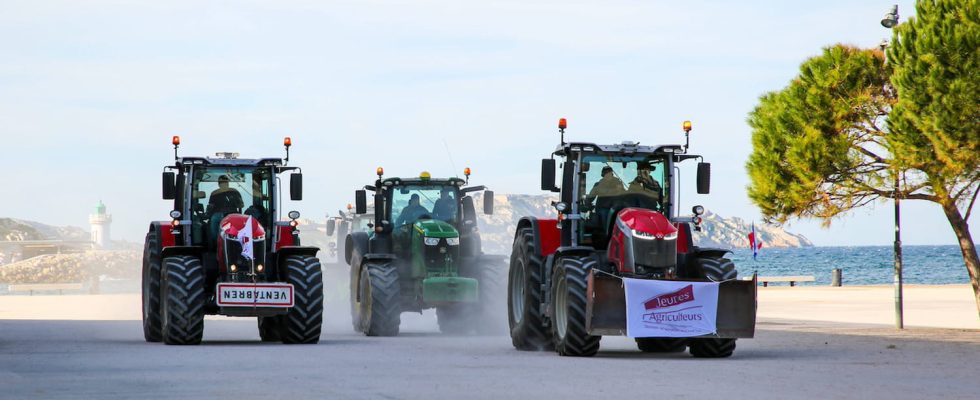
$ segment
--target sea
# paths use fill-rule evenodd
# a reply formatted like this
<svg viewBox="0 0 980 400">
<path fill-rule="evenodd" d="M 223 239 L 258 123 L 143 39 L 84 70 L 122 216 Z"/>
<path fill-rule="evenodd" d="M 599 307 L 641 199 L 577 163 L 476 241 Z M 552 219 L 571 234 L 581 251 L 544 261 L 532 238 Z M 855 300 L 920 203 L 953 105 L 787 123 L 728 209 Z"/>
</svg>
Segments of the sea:
<svg viewBox="0 0 980 400">
<path fill-rule="evenodd" d="M 734 262 L 740 276 L 750 276 L 754 271 L 761 276 L 809 275 L 815 276 L 815 282 L 803 283 L 810 285 L 830 285 L 833 268 L 842 269 L 842 285 L 878 285 L 894 283 L 894 252 L 892 246 L 857 246 L 850 247 L 762 248 L 754 261 L 750 249 L 737 249 L 729 256 Z M 959 246 L 937 246 L 907 245 L 902 247 L 902 270 L 903 284 L 966 284 L 970 282 Z"/>
</svg>

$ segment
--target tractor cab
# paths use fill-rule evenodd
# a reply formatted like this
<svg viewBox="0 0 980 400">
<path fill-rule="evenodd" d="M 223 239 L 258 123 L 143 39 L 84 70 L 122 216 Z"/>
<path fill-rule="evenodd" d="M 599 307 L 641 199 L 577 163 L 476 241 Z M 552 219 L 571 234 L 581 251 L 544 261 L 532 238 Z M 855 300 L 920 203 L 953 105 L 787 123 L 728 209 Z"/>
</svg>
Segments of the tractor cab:
<svg viewBox="0 0 980 400">
<path fill-rule="evenodd" d="M 477 236 L 477 218 L 472 193 L 484 191 L 484 213 L 490 215 L 493 211 L 493 193 L 482 186 L 467 187 L 470 168 L 464 169 L 466 179 L 457 178 L 433 179 L 428 172 L 422 172 L 418 177 L 404 178 L 383 178 L 383 169 L 379 168 L 378 179 L 375 185 L 356 192 L 356 215 L 365 215 L 367 211 L 366 190 L 375 191 L 375 196 L 373 229 L 368 232 L 373 241 L 384 242 L 389 235 L 391 251 L 400 256 L 409 257 L 414 237 L 429 238 L 427 243 L 434 243 L 436 237 L 442 238 L 452 248 L 458 248 L 460 241 L 479 240 Z"/>
<path fill-rule="evenodd" d="M 144 246 L 143 279 L 143 311 L 144 333 L 146 341 L 163 341 L 169 344 L 198 344 L 202 339 L 203 315 L 208 314 L 258 318 L 259 334 L 262 341 L 282 341 L 288 343 L 313 343 L 318 342 L 322 315 L 322 291 L 320 265 L 316 255 L 318 248 L 300 246 L 298 224 L 299 212 L 291 211 L 287 214 L 290 221 L 280 221 L 280 175 L 289 171 L 289 191 L 291 200 L 302 200 L 302 176 L 297 167 L 288 166 L 290 137 L 284 139 L 286 158 L 240 159 L 237 153 L 216 153 L 215 157 L 179 157 L 177 153 L 181 138 L 173 136 L 174 164 L 166 167 L 162 175 L 162 198 L 173 202 L 169 221 L 151 221 Z"/>
</svg>

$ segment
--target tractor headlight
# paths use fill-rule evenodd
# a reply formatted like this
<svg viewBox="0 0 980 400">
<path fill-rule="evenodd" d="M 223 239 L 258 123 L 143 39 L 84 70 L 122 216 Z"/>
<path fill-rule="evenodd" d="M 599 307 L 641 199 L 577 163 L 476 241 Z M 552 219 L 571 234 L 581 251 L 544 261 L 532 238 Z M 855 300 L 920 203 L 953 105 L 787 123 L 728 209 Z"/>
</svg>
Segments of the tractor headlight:
<svg viewBox="0 0 980 400">
<path fill-rule="evenodd" d="M 180 219 L 180 218 L 182 215 L 182 213 L 180 211 L 176 210 L 172 210 L 169 215 L 170 215 L 171 218 L 175 220 Z"/>
<path fill-rule="evenodd" d="M 440 240 L 440 238 L 435 238 L 426 237 L 424 240 L 425 245 L 431 246 L 435 246 L 439 244 Z"/>
<path fill-rule="evenodd" d="M 300 217 L 300 213 L 297 211 L 290 211 L 287 215 L 290 219 L 294 220 L 299 218 Z"/>
<path fill-rule="evenodd" d="M 447 241 L 448 245 L 454 246 L 458 246 L 460 243 L 460 239 L 457 237 L 453 237 L 455 238 L 447 238 Z"/>
</svg>

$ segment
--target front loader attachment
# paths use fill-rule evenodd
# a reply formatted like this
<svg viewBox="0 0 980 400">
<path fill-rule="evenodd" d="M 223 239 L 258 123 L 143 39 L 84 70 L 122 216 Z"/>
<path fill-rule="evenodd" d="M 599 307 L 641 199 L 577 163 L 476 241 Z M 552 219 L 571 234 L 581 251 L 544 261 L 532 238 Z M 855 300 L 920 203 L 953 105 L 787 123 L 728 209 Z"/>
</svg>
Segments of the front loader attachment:
<svg viewBox="0 0 980 400">
<path fill-rule="evenodd" d="M 593 270 L 588 277 L 586 317 L 586 327 L 591 335 L 625 335 L 627 326 L 626 315 L 626 297 L 622 279 L 604 274 L 597 275 Z M 717 334 L 703 337 L 722 338 L 753 338 L 755 329 L 757 296 L 757 281 L 754 275 L 752 280 L 734 280 L 721 282 L 719 286 L 717 316 L 716 320 Z"/>
</svg>

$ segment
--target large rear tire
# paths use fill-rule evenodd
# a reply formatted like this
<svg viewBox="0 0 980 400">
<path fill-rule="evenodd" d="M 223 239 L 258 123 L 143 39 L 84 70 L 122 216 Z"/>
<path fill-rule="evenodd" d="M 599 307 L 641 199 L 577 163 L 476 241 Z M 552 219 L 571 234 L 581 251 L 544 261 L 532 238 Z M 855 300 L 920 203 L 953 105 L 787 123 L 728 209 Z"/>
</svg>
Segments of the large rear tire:
<svg viewBox="0 0 980 400">
<path fill-rule="evenodd" d="M 321 332 L 323 315 L 323 292 L 322 269 L 320 262 L 316 257 L 308 256 L 293 255 L 285 257 L 284 264 L 280 266 L 286 282 L 292 284 L 294 288 L 294 305 L 285 315 L 281 316 L 281 322 L 279 334 L 283 343 L 288 344 L 313 344 L 318 343 Z"/>
<path fill-rule="evenodd" d="M 731 356 L 736 348 L 736 339 L 714 338 L 695 338 L 689 340 L 688 346 L 690 354 L 695 357 L 704 358 L 722 358 Z M 729 259 L 722 257 L 716 257 L 712 256 L 706 257 L 702 256 L 697 259 L 699 269 L 703 271 L 707 279 L 713 281 L 718 282 L 737 278 L 737 271 L 733 262 Z"/>
<path fill-rule="evenodd" d="M 635 338 L 638 349 L 643 352 L 654 353 L 673 353 L 682 352 L 686 349 L 687 343 L 687 339 L 683 338 Z"/>
<path fill-rule="evenodd" d="M 508 321 L 513 345 L 517 350 L 532 351 L 550 350 L 554 346 L 551 334 L 545 325 L 541 309 L 543 293 L 541 288 L 543 276 L 542 260 L 537 254 L 534 245 L 534 237 L 532 228 L 522 228 L 517 232 L 512 251 L 508 279 Z"/>
<path fill-rule="evenodd" d="M 389 262 L 366 262 L 362 264 L 357 287 L 359 296 L 352 297 L 353 307 L 356 311 L 356 316 L 354 322 L 357 331 L 362 332 L 369 336 L 397 336 L 399 331 L 401 309 L 400 300 L 400 290 L 397 269 Z"/>
<path fill-rule="evenodd" d="M 152 230 L 146 234 L 142 262 L 142 317 L 144 337 L 147 342 L 160 342 L 162 338 L 162 322 L 160 297 L 161 293 L 161 266 L 159 240 L 155 231 Z"/>
<path fill-rule="evenodd" d="M 596 354 L 600 346 L 601 336 L 590 335 L 586 329 L 587 315 L 586 317 L 588 276 L 595 263 L 594 259 L 570 257 L 559 259 L 552 281 L 552 313 L 554 345 L 557 353 L 564 356 L 590 357 Z"/>
<path fill-rule="evenodd" d="M 206 296 L 204 286 L 206 275 L 200 259 L 192 256 L 172 256 L 163 259 L 162 278 L 162 337 L 163 342 L 170 345 L 195 345 L 200 343 L 203 337 L 204 311 Z"/>
</svg>

